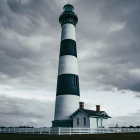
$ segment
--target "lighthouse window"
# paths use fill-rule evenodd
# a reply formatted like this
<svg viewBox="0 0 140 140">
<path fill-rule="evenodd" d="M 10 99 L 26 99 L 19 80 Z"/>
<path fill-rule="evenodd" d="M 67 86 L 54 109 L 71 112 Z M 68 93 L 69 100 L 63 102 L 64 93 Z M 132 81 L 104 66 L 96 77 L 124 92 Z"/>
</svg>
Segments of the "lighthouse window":
<svg viewBox="0 0 140 140">
<path fill-rule="evenodd" d="M 84 125 L 86 125 L 86 118 L 84 116 Z"/>
<path fill-rule="evenodd" d="M 72 22 L 72 19 L 70 17 L 69 21 Z"/>
<path fill-rule="evenodd" d="M 78 77 L 76 75 L 76 87 L 78 84 Z"/>
<path fill-rule="evenodd" d="M 74 76 L 74 86 L 76 87 L 78 84 L 78 78 L 75 74 Z"/>
<path fill-rule="evenodd" d="M 79 118 L 77 118 L 77 125 L 79 125 Z"/>
<path fill-rule="evenodd" d="M 76 51 L 76 45 L 77 44 L 73 43 L 73 49 L 75 53 Z"/>
<path fill-rule="evenodd" d="M 76 86 L 76 75 L 74 75 L 74 86 Z"/>
</svg>

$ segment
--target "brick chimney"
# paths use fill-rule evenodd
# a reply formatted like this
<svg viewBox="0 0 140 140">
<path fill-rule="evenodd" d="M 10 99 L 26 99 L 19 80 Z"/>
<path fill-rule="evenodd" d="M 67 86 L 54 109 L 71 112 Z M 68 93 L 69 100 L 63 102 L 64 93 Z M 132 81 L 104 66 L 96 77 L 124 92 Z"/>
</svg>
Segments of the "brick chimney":
<svg viewBox="0 0 140 140">
<path fill-rule="evenodd" d="M 84 102 L 79 102 L 79 107 L 80 109 L 84 109 Z"/>
<path fill-rule="evenodd" d="M 96 111 L 100 112 L 100 105 L 96 105 Z"/>
</svg>

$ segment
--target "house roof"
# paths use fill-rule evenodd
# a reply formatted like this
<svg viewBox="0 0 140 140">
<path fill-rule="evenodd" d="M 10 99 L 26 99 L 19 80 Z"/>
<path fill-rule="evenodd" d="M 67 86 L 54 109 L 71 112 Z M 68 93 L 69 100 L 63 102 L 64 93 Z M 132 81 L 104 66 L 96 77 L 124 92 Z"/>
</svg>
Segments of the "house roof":
<svg viewBox="0 0 140 140">
<path fill-rule="evenodd" d="M 80 109 L 80 108 L 76 110 L 70 117 L 72 117 L 79 112 L 79 111 L 83 113 L 89 117 L 99 117 L 108 118 L 112 118 L 104 111 L 99 111 L 84 109 Z"/>
</svg>

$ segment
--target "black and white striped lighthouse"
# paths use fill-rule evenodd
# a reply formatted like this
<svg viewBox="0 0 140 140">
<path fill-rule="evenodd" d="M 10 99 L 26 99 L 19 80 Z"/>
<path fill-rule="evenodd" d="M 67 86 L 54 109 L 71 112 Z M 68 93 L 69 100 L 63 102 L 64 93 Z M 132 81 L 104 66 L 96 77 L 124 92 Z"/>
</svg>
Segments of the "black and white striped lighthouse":
<svg viewBox="0 0 140 140">
<path fill-rule="evenodd" d="M 74 12 L 74 8 L 72 5 L 68 4 L 63 7 L 64 10 L 62 14 L 60 15 L 59 20 L 60 23 L 62 28 L 61 38 L 60 49 L 59 64 L 57 81 L 56 100 L 55 104 L 55 108 L 54 121 L 52 121 L 52 126 L 55 127 L 72 127 L 73 123 L 71 117 L 70 119 L 70 115 L 76 111 L 79 106 L 80 95 L 79 84 L 78 70 L 77 57 L 76 41 L 75 28 L 78 21 L 78 17 L 77 16 Z"/>
</svg>

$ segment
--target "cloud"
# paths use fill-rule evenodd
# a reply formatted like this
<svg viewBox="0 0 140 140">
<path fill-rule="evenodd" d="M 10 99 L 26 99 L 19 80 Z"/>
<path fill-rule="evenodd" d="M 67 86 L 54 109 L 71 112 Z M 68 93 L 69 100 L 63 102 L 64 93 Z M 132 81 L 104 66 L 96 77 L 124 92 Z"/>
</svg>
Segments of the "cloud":
<svg viewBox="0 0 140 140">
<path fill-rule="evenodd" d="M 99 1 L 101 2 L 96 1 L 72 1 L 79 17 L 79 22 L 77 26 L 77 38 L 79 62 L 79 68 L 81 89 L 83 90 L 92 87 L 97 87 L 106 89 L 106 87 L 118 88 L 120 90 L 124 90 L 126 89 L 139 92 L 140 77 L 136 75 L 135 68 L 138 72 L 140 70 L 139 63 L 139 41 L 138 36 L 139 22 L 138 13 L 139 9 L 138 5 L 139 1 L 132 2 L 130 1 Z M 15 0 L 13 1 L 9 0 L 7 1 L 2 1 L 1 4 L 0 39 L 0 58 L 1 56 L 0 63 L 2 67 L 0 68 L 1 78 L 4 83 L 12 84 L 14 80 L 18 81 L 17 84 L 23 87 L 26 86 L 30 86 L 35 87 L 40 86 L 44 89 L 46 85 L 55 91 L 57 73 L 60 37 L 60 26 L 58 22 L 58 18 L 62 8 L 62 5 L 71 1 L 49 1 L 35 1 L 37 0 L 27 1 Z"/>
<path fill-rule="evenodd" d="M 131 114 L 131 115 L 140 116 L 140 110 L 139 110 L 136 112 Z"/>
<path fill-rule="evenodd" d="M 7 96 L 1 95 L 0 98 L 0 105 L 1 103 L 0 110 L 0 126 L 20 126 L 22 125 L 39 127 L 44 126 L 51 126 L 51 123 L 53 116 L 54 115 L 52 110 L 54 110 L 54 101 L 48 99 L 44 99 L 40 100 L 41 99 L 35 99 L 19 98 Z"/>
<path fill-rule="evenodd" d="M 91 1 L 79 3 L 77 5 L 79 12 L 78 12 L 80 20 L 79 19 L 78 34 L 78 39 L 79 65 L 81 82 L 83 89 L 91 85 L 95 87 L 98 85 L 98 87 L 114 87 L 120 90 L 128 90 L 135 91 L 139 92 L 140 77 L 134 72 L 135 70 L 140 71 L 139 58 L 140 57 L 139 53 L 140 51 L 139 46 L 140 42 L 138 38 L 138 34 L 140 33 L 138 29 L 138 25 L 140 21 L 138 17 L 138 12 L 140 9 L 138 5 L 140 1 L 120 1 L 114 0 L 116 1 Z"/>
<path fill-rule="evenodd" d="M 140 22 L 139 17 L 140 7 L 139 9 L 140 0 L 135 0 L 131 1 L 125 0 L 122 1 L 118 0 L 105 0 L 107 1 L 91 0 L 86 1 L 84 0 L 54 0 L 48 1 L 44 0 L 40 1 L 34 0 L 7 0 L 3 1 L 0 1 L 0 74 L 0 93 L 8 93 L 1 98 L 7 101 L 6 107 L 9 107 L 11 103 L 13 105 L 6 113 L 2 112 L 3 118 L 7 115 L 7 119 L 1 120 L 0 122 L 7 121 L 9 117 L 14 120 L 14 115 L 15 113 L 23 124 L 21 116 L 24 116 L 27 124 L 29 118 L 30 118 L 29 122 L 35 123 L 40 121 L 40 124 L 44 124 L 45 120 L 42 116 L 46 116 L 40 112 L 37 115 L 37 113 L 42 103 L 44 105 L 43 109 L 48 106 L 44 102 L 36 100 L 34 101 L 28 98 L 34 95 L 37 97 L 41 95 L 50 98 L 55 98 L 59 52 L 61 28 L 58 19 L 64 4 L 71 3 L 75 6 L 75 10 L 79 18 L 79 21 L 76 27 L 79 65 L 80 90 L 82 95 L 89 92 L 94 91 L 102 90 L 103 91 L 107 90 L 113 92 L 114 89 L 121 90 L 121 94 L 124 91 L 130 92 L 139 97 L 140 87 L 140 67 L 139 63 L 140 57 L 140 48 L 139 46 L 140 42 L 139 38 L 140 34 L 139 28 Z M 25 93 L 29 95 L 27 99 L 20 99 L 20 95 Z M 24 104 L 28 104 L 34 111 L 30 111 Z M 31 101 L 35 106 L 30 105 Z M 16 98 L 11 96 L 16 94 Z M 21 107 L 20 105 L 19 98 L 21 101 Z M 37 106 L 37 110 L 33 107 Z M 43 122 L 42 123 L 40 118 L 42 118 Z M 9 108 L 2 108 L 6 110 Z"/>
<path fill-rule="evenodd" d="M 109 123 L 109 126 L 112 127 L 113 126 L 114 128 L 117 124 L 119 127 L 125 126 L 129 127 L 130 126 L 139 126 L 140 124 L 140 120 L 139 116 L 133 115 L 129 116 L 119 116 L 111 118 L 108 123 Z"/>
<path fill-rule="evenodd" d="M 56 32 L 58 27 L 57 24 L 58 24 L 56 14 L 53 16 L 54 12 L 52 8 L 53 2 L 46 4 L 46 0 L 42 3 L 35 1 L 28 1 L 24 2 L 17 0 L 13 1 L 9 0 L 10 1 L 5 1 L 1 2 L 1 12 L 0 17 L 1 15 L 0 28 L 0 63 L 1 67 L 0 70 L 1 84 L 7 84 L 20 87 L 32 87 L 36 88 L 37 87 L 42 86 L 42 88 L 46 86 L 51 88 L 56 86 L 56 81 L 57 65 L 58 54 L 55 53 L 59 50 L 58 40 L 59 32 Z M 56 42 L 53 42 L 54 38 L 56 38 Z M 46 6 L 49 8 L 47 13 Z M 57 57 L 52 57 L 56 55 Z M 12 81 L 16 81 L 16 83 Z M 53 82 L 53 87 L 52 85 Z"/>
</svg>

